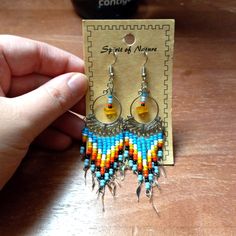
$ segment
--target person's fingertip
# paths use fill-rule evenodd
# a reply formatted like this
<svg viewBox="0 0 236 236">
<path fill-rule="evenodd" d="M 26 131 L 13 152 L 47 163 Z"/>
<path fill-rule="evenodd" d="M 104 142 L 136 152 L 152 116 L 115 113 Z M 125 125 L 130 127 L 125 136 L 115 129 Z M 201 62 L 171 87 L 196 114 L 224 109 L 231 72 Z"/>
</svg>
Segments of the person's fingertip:
<svg viewBox="0 0 236 236">
<path fill-rule="evenodd" d="M 68 81 L 67 84 L 71 91 L 74 95 L 80 94 L 81 97 L 81 94 L 85 94 L 87 90 L 88 85 L 88 81 L 87 77 L 83 74 L 79 73 L 74 73 Z"/>
</svg>

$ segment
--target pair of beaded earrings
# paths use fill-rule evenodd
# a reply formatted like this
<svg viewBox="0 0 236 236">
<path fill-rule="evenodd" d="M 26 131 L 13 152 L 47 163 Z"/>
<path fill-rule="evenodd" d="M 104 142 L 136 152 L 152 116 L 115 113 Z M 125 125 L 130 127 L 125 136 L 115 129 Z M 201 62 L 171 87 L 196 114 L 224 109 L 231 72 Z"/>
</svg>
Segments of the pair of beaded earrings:
<svg viewBox="0 0 236 236">
<path fill-rule="evenodd" d="M 104 198 L 106 185 L 113 195 L 115 194 L 118 173 L 124 176 L 125 170 L 130 169 L 137 175 L 138 185 L 136 192 L 139 201 L 142 183 L 145 184 L 146 194 L 151 200 L 152 194 L 152 190 L 154 186 L 158 186 L 158 180 L 160 173 L 161 163 L 163 159 L 164 136 L 164 127 L 159 114 L 159 107 L 157 102 L 151 95 L 148 86 L 146 65 L 148 60 L 147 52 L 144 52 L 145 62 L 141 68 L 141 87 L 130 106 L 130 115 L 126 118 L 122 118 L 122 106 L 119 100 L 114 93 L 114 80 L 115 76 L 113 67 L 117 60 L 117 53 L 113 51 L 115 61 L 108 67 L 109 77 L 107 87 L 100 96 L 96 98 L 92 105 L 91 112 L 86 118 L 86 125 L 82 132 L 82 143 L 80 153 L 84 158 L 85 179 L 89 167 L 92 175 L 92 187 L 95 188 L 95 178 L 98 183 L 98 192 Z M 96 104 L 103 102 L 106 96 L 107 104 L 102 104 L 103 114 L 109 122 L 101 122 L 96 115 Z M 155 107 L 155 114 L 150 121 L 150 112 Z"/>
</svg>

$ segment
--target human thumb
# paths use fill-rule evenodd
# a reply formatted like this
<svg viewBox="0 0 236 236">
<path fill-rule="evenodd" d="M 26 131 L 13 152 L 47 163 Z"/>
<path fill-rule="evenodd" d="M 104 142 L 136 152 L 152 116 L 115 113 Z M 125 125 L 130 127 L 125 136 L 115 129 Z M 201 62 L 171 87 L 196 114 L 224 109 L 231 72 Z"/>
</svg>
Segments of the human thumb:
<svg viewBox="0 0 236 236">
<path fill-rule="evenodd" d="M 14 105 L 20 118 L 18 122 L 18 131 L 20 128 L 20 133 L 24 132 L 23 133 L 26 138 L 31 142 L 37 136 L 55 120 L 69 109 L 74 105 L 85 95 L 87 88 L 88 83 L 85 75 L 80 73 L 68 73 L 59 76 L 51 80 L 35 90 L 28 93 L 24 95 L 14 98 Z"/>
</svg>

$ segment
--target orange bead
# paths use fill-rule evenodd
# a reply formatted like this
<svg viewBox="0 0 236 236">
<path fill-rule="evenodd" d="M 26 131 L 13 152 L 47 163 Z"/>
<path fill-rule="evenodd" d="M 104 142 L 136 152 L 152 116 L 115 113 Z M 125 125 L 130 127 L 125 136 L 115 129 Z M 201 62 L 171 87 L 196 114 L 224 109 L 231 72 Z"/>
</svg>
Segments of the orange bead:
<svg viewBox="0 0 236 236">
<path fill-rule="evenodd" d="M 142 169 L 142 164 L 138 164 L 138 170 L 141 171 Z"/>
<path fill-rule="evenodd" d="M 87 152 L 89 154 L 93 153 L 92 152 L 92 147 L 88 147 Z"/>
<path fill-rule="evenodd" d="M 92 156 L 91 160 L 96 160 L 97 155 L 96 154 L 92 154 Z"/>
<path fill-rule="evenodd" d="M 133 154 L 133 160 L 135 160 L 135 162 L 138 158 L 138 154 Z"/>
<path fill-rule="evenodd" d="M 158 142 L 158 145 L 156 145 L 160 148 L 163 147 L 163 142 Z"/>
<path fill-rule="evenodd" d="M 148 169 L 152 169 L 152 162 L 149 162 L 148 165 Z"/>
<path fill-rule="evenodd" d="M 105 168 L 103 167 L 101 167 L 100 171 L 101 175 L 104 175 L 105 173 Z"/>
</svg>

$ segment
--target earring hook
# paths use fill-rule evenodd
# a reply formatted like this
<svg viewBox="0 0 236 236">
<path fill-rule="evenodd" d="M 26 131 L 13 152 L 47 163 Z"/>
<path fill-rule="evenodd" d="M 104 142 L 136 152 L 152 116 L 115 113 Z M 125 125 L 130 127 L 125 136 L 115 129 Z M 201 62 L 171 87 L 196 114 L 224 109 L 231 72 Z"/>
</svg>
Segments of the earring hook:
<svg viewBox="0 0 236 236">
<path fill-rule="evenodd" d="M 116 63 L 117 59 L 117 54 L 114 48 L 113 48 L 112 52 L 114 57 L 114 60 L 112 64 L 110 65 L 114 65 Z"/>
<path fill-rule="evenodd" d="M 145 65 L 146 65 L 148 60 L 148 56 L 146 51 L 143 52 L 143 53 L 145 57 L 145 61 L 141 69 L 141 74 L 144 80 L 146 79 L 146 69 Z"/>
<path fill-rule="evenodd" d="M 117 54 L 114 48 L 113 48 L 112 52 L 114 57 L 114 59 L 113 63 L 109 65 L 109 74 L 112 78 L 114 75 L 113 65 L 116 63 L 117 59 Z"/>
<path fill-rule="evenodd" d="M 144 68 L 147 63 L 148 59 L 148 54 L 145 50 L 143 53 L 145 57 L 145 61 L 143 65 Z"/>
</svg>

